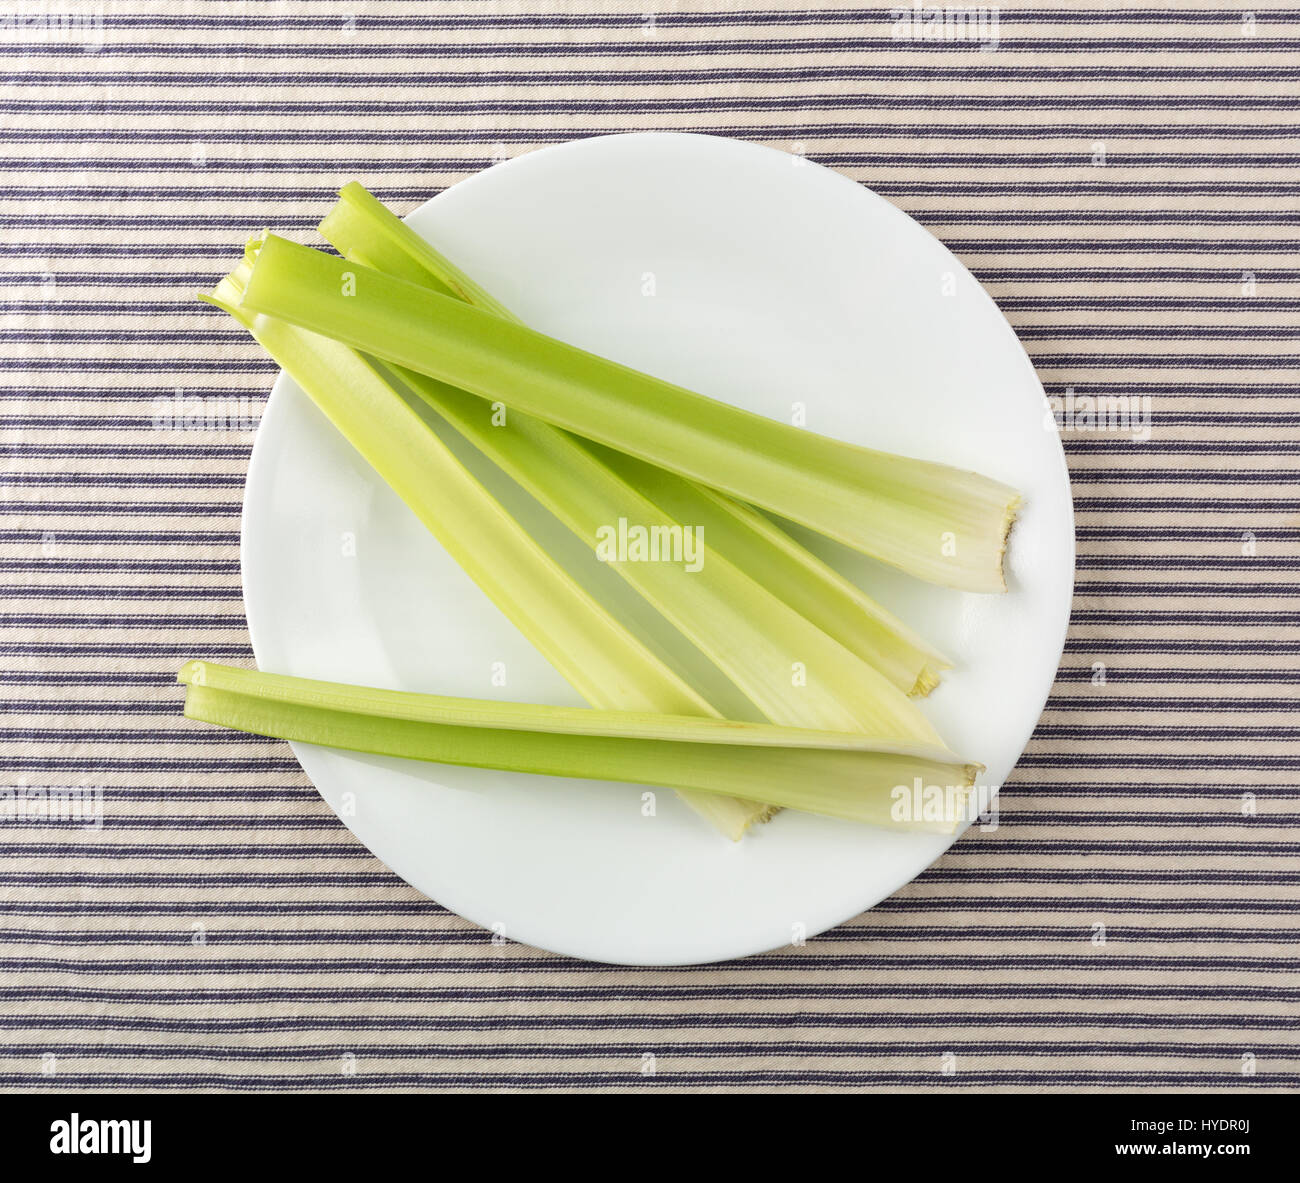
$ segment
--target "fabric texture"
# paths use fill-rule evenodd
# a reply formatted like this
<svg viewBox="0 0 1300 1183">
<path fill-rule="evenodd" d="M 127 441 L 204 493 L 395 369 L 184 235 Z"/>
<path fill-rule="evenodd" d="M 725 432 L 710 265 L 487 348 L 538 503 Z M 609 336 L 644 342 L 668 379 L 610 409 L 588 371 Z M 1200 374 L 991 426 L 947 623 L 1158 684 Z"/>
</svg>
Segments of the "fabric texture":
<svg viewBox="0 0 1300 1183">
<path fill-rule="evenodd" d="M 0 300 L 6 469 L 0 533 L 4 790 L 0 810 L 0 1088 L 11 1090 L 766 1089 L 1284 1090 L 1298 1085 L 1296 571 L 1300 270 L 1297 230 L 1300 9 L 1028 2 L 956 17 L 941 8 L 684 1 L 651 5 L 311 0 L 250 4 L 173 0 L 20 5 L 0 2 Z M 174 670 L 184 657 L 251 661 L 239 584 L 239 517 L 246 460 L 274 367 L 194 295 L 226 269 L 249 231 L 310 232 L 343 182 L 359 178 L 401 213 L 501 157 L 596 133 L 642 129 L 702 130 L 801 152 L 876 190 L 927 226 L 976 272 L 1014 325 L 1061 410 L 1079 526 L 1076 607 L 1059 677 L 1036 734 L 1005 791 L 997 831 L 972 833 L 892 900 L 803 946 L 724 965 L 676 970 L 603 968 L 504 943 L 419 896 L 364 849 L 322 803 L 284 744 L 221 738 L 182 719 Z M 1097 431 L 1085 399 L 1135 398 L 1150 420 Z"/>
</svg>

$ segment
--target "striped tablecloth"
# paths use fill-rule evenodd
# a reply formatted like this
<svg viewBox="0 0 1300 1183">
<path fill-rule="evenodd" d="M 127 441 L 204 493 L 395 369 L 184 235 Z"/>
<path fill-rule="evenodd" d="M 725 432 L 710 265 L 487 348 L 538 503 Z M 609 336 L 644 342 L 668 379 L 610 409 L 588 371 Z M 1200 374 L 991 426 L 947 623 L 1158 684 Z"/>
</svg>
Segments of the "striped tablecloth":
<svg viewBox="0 0 1300 1183">
<path fill-rule="evenodd" d="M 1300 251 L 1297 229 L 1300 9 L 1022 2 L 943 21 L 944 10 L 673 0 L 665 5 L 417 0 L 126 0 L 105 4 L 0 2 L 0 250 L 6 474 L 0 534 L 4 789 L 0 800 L 0 1089 L 697 1089 L 1286 1089 L 1298 1084 L 1296 570 Z M 634 129 L 688 129 L 750 139 L 806 154 L 877 190 L 926 225 L 974 269 L 1015 325 L 1065 418 L 1080 548 L 1074 621 L 1053 697 L 1005 795 L 998 831 L 971 834 L 897 897 L 804 946 L 719 966 L 666 971 L 600 967 L 503 944 L 414 893 L 355 841 L 319 799 L 283 744 L 218 737 L 181 719 L 174 670 L 183 656 L 250 661 L 239 583 L 238 526 L 244 468 L 273 367 L 192 294 L 223 271 L 249 230 L 308 231 L 344 180 L 361 179 L 402 212 L 496 159 L 576 137 Z M 1106 396 L 1151 415 L 1121 431 L 1090 428 L 1083 399 Z"/>
</svg>

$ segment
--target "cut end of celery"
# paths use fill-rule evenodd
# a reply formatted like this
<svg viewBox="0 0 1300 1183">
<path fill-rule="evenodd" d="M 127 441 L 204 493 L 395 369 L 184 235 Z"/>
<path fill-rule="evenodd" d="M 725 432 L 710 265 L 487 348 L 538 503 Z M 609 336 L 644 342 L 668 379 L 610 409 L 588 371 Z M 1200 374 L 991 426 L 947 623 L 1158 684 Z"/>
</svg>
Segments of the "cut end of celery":
<svg viewBox="0 0 1300 1183">
<path fill-rule="evenodd" d="M 694 812 L 707 821 L 732 842 L 739 842 L 754 825 L 766 823 L 780 808 L 757 802 L 679 789 L 676 793 Z"/>
<path fill-rule="evenodd" d="M 1005 573 L 1005 557 L 1009 544 L 1011 532 L 1017 520 L 1025 499 L 1018 493 L 1015 493 L 1004 508 L 1001 529 L 1001 545 L 998 552 L 997 570 L 1001 585 L 1001 591 L 1005 592 L 1007 588 Z"/>
<path fill-rule="evenodd" d="M 908 691 L 909 697 L 926 697 L 940 684 L 941 679 L 940 672 L 941 668 L 948 668 L 947 664 L 929 663 L 921 669 L 913 686 Z"/>
<path fill-rule="evenodd" d="M 951 821 L 943 832 L 948 833 L 954 833 L 975 818 L 967 816 L 971 799 L 975 792 L 978 780 L 987 769 L 983 764 L 973 763 L 965 766 L 966 788 L 961 816 Z"/>
<path fill-rule="evenodd" d="M 971 802 L 976 790 L 978 780 L 986 770 L 984 765 L 977 763 L 962 765 L 962 782 L 956 787 L 962 790 L 960 799 L 956 804 L 955 814 L 939 820 L 912 820 L 905 823 L 895 823 L 899 829 L 935 833 L 948 835 L 955 834 L 974 820 L 970 813 Z"/>
<path fill-rule="evenodd" d="M 265 229 L 251 236 L 246 240 L 244 250 L 244 261 L 250 265 L 255 261 L 260 251 L 272 233 L 269 229 Z"/>
<path fill-rule="evenodd" d="M 960 537 L 973 532 L 974 543 L 962 543 L 959 557 L 935 566 L 929 575 L 918 568 L 911 573 L 956 590 L 985 594 L 1002 594 L 1008 590 L 1005 572 L 1005 560 L 1011 533 L 1023 503 L 1022 497 L 1016 490 L 996 482 L 985 482 L 982 477 L 974 479 L 990 487 L 985 490 L 976 489 L 973 482 L 964 490 L 971 499 L 968 509 L 972 514 L 967 531 L 958 526 L 953 531 Z"/>
</svg>

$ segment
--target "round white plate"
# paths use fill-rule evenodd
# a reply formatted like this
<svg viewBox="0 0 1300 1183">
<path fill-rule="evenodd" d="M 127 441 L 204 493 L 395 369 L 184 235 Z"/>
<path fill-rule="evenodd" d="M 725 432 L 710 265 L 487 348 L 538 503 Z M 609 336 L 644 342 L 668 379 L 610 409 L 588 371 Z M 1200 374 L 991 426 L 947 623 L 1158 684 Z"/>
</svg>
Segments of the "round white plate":
<svg viewBox="0 0 1300 1183">
<path fill-rule="evenodd" d="M 973 468 L 1020 488 L 1027 499 L 1008 554 L 1009 595 L 969 596 L 922 584 L 828 543 L 820 549 L 958 662 L 924 707 L 954 749 L 984 761 L 994 787 L 1008 775 L 1038 720 L 1061 654 L 1073 588 L 1073 518 L 1067 473 L 1057 433 L 1045 427 L 1043 393 L 1025 353 L 995 305 L 964 267 L 917 223 L 861 186 L 807 161 L 747 143 L 687 134 L 649 133 L 586 139 L 526 155 L 464 181 L 414 212 L 408 220 L 537 329 L 720 399 L 789 422 L 793 403 L 803 403 L 809 429 L 851 441 Z M 772 949 L 835 926 L 905 885 L 946 849 L 950 841 L 787 812 L 737 845 L 725 841 L 664 789 L 654 817 L 642 816 L 642 788 L 369 758 L 296 743 L 293 748 L 309 777 L 358 838 L 405 880 L 456 913 L 516 941 L 597 961 L 650 965 L 710 962 Z M 403 689 L 582 706 L 582 701 L 517 632 L 294 385 L 281 375 L 261 423 L 249 471 L 243 525 L 243 577 L 253 649 L 262 670 Z M 554 522 L 534 523 L 555 554 L 574 544 Z"/>
</svg>

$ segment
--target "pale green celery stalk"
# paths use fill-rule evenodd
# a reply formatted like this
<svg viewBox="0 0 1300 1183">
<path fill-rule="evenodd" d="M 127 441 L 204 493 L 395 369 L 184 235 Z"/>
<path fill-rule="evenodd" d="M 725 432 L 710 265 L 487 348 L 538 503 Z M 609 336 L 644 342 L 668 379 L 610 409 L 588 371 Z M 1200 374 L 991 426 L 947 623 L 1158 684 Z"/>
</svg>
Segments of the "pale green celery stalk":
<svg viewBox="0 0 1300 1183">
<path fill-rule="evenodd" d="M 219 284 L 210 300 L 236 318 L 286 371 L 518 629 L 593 707 L 681 713 L 721 714 L 627 630 L 546 554 L 493 496 L 475 480 L 419 414 L 363 357 L 345 346 L 270 317 L 254 315 L 239 306 L 249 268 L 245 262 Z M 765 819 L 771 812 L 752 803 L 713 795 L 683 794 L 689 805 L 735 841 L 753 821 Z"/>
<path fill-rule="evenodd" d="M 948 659 L 886 609 L 758 511 L 666 470 L 589 441 L 582 441 L 586 448 L 615 474 L 677 520 L 701 525 L 708 546 L 742 570 L 755 573 L 766 588 L 909 695 L 925 696 L 939 684 L 941 670 L 951 667 Z"/>
<path fill-rule="evenodd" d="M 538 774 L 656 784 L 686 791 L 732 797 L 761 790 L 765 803 L 895 828 L 954 831 L 965 818 L 969 793 L 982 766 L 965 762 L 941 746 L 912 744 L 860 735 L 817 732 L 697 717 L 585 710 L 418 695 L 270 675 L 203 662 L 189 662 L 177 676 L 187 687 L 185 714 L 189 718 L 254 733 L 373 754 Z M 917 783 L 944 790 L 947 805 L 940 818 L 894 818 L 893 809 L 900 786 L 906 797 Z"/>
<path fill-rule="evenodd" d="M 1003 591 L 1002 557 L 1019 498 L 1010 487 L 964 470 L 853 446 L 729 406 L 555 340 L 430 289 L 271 235 L 257 254 L 245 294 L 245 306 L 333 338 L 372 355 L 509 406 L 722 491 L 800 523 L 924 579 L 971 591 Z"/>
<path fill-rule="evenodd" d="M 318 226 L 321 235 L 342 254 L 364 265 L 430 288 L 517 323 L 522 323 L 519 318 L 428 242 L 409 228 L 358 182 L 350 182 L 339 191 L 339 200 Z"/>
<path fill-rule="evenodd" d="M 704 526 L 706 543 L 742 570 L 759 575 L 766 588 L 909 694 L 926 695 L 938 684 L 940 670 L 952 664 L 904 624 L 764 516 L 730 498 L 664 470 L 552 428 L 554 436 L 547 451 L 562 465 L 565 453 L 586 445 L 598 460 L 680 523 Z M 519 319 L 355 181 L 343 187 L 336 204 L 320 225 L 320 232 L 341 254 L 362 264 L 450 295 L 463 295 L 468 302 L 519 323 Z M 512 410 L 511 424 L 530 418 Z M 470 437 L 482 448 L 481 430 Z M 537 483 L 544 486 L 549 479 L 538 473 Z"/>
</svg>

